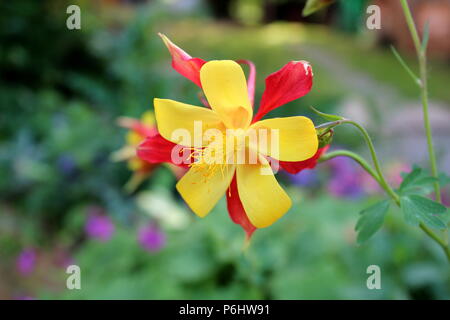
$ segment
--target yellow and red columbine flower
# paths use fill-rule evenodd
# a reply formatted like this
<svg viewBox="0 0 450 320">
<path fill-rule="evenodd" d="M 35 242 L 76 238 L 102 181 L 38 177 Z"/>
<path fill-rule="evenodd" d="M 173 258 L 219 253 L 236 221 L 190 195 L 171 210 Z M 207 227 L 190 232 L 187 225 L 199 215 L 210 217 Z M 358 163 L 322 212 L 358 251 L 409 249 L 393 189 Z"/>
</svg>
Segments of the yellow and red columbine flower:
<svg viewBox="0 0 450 320">
<path fill-rule="evenodd" d="M 170 150 L 175 146 L 167 143 L 160 135 L 156 127 L 154 112 L 148 111 L 142 115 L 140 119 L 136 119 L 127 117 L 120 117 L 118 120 L 118 125 L 129 130 L 126 136 L 126 145 L 112 154 L 112 159 L 116 161 L 127 161 L 128 167 L 133 173 L 132 177 L 127 183 L 126 187 L 129 191 L 133 191 L 142 181 L 150 175 L 157 166 L 163 163 L 169 162 Z M 137 156 L 136 152 L 137 148 L 145 139 L 150 139 L 156 144 L 163 139 L 163 145 L 165 149 L 159 149 L 159 158 L 155 157 L 154 161 L 151 162 L 143 160 Z M 175 166 L 170 166 L 176 176 L 179 176 L 183 174 L 185 170 Z"/>
<path fill-rule="evenodd" d="M 141 119 L 137 119 L 126 117 L 122 117 L 118 118 L 118 125 L 129 130 L 126 136 L 126 145 L 113 154 L 113 159 L 118 161 L 125 160 L 127 161 L 129 169 L 134 172 L 139 172 L 143 174 L 151 172 L 155 165 L 142 160 L 136 155 L 136 149 L 145 138 L 157 134 L 155 119 L 153 112 L 147 111 L 142 115 Z"/>
<path fill-rule="evenodd" d="M 244 137 L 249 131 L 254 131 L 259 138 L 264 130 L 277 130 L 279 137 L 279 152 L 272 152 L 271 148 L 255 148 L 241 139 L 241 143 L 232 143 L 232 149 L 228 148 L 227 140 L 221 141 L 227 148 L 224 152 L 224 161 L 220 163 L 205 162 L 198 154 L 204 156 L 213 148 L 211 140 L 201 139 L 195 143 L 183 141 L 183 146 L 194 151 L 189 155 L 198 161 L 189 164 L 190 168 L 177 184 L 177 189 L 190 208 L 200 217 L 206 216 L 225 193 L 226 193 L 228 210 L 233 221 L 243 227 L 249 238 L 255 229 L 269 226 L 285 214 L 291 206 L 291 200 L 276 180 L 270 168 L 269 159 L 279 160 L 280 166 L 289 172 L 302 170 L 312 164 L 304 161 L 319 156 L 324 150 L 318 150 L 318 139 L 314 125 L 310 119 L 301 116 L 261 120 L 269 111 L 307 94 L 312 86 L 312 69 L 306 61 L 292 61 L 276 72 L 266 78 L 266 87 L 257 113 L 253 117 L 253 98 L 255 73 L 253 64 L 247 61 L 239 61 L 250 65 L 249 83 L 247 83 L 243 70 L 238 63 L 228 60 L 206 62 L 198 58 L 193 58 L 165 37 L 161 35 L 172 56 L 172 66 L 180 73 L 202 88 L 210 108 L 194 106 L 167 99 L 154 99 L 154 105 L 158 129 L 162 137 L 171 145 L 180 143 L 179 139 L 173 137 L 173 133 L 181 128 L 195 136 L 194 123 L 201 120 L 203 127 L 224 132 L 228 129 L 239 130 Z M 234 163 L 227 160 L 241 149 L 245 149 L 247 154 L 256 153 L 257 159 L 256 163 Z M 151 162 L 156 155 L 149 151 L 152 143 L 148 138 L 138 149 L 138 157 Z M 263 169 L 271 174 L 260 174 Z"/>
</svg>

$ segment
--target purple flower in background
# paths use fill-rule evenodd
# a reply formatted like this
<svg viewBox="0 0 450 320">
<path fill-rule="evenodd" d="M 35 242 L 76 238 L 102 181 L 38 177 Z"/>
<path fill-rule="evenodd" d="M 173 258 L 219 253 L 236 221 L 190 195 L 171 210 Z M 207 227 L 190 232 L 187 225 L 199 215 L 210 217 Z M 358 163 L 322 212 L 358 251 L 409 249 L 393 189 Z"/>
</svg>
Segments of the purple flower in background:
<svg viewBox="0 0 450 320">
<path fill-rule="evenodd" d="M 91 208 L 88 217 L 87 221 L 85 225 L 85 230 L 88 236 L 95 239 L 102 241 L 108 241 L 112 236 L 115 230 L 115 226 L 111 220 L 108 216 L 104 214 L 103 210 L 100 208 Z"/>
<path fill-rule="evenodd" d="M 166 241 L 166 237 L 162 230 L 161 230 L 154 224 L 151 223 L 139 229 L 138 234 L 138 241 L 141 246 L 146 250 L 151 252 L 155 252 L 160 250 L 165 245 Z"/>
<path fill-rule="evenodd" d="M 36 251 L 32 248 L 27 248 L 22 251 L 17 258 L 16 263 L 17 270 L 23 275 L 27 275 L 33 272 L 35 268 L 36 264 L 37 256 Z"/>
<path fill-rule="evenodd" d="M 351 159 L 344 157 L 338 157 L 329 161 L 332 173 L 331 174 L 331 178 L 329 182 L 328 187 L 329 192 L 335 196 L 340 197 L 355 199 L 360 197 L 364 195 L 363 184 L 363 174 L 361 170 L 356 163 L 354 163 Z"/>
<path fill-rule="evenodd" d="M 289 178 L 293 184 L 299 186 L 304 187 L 316 185 L 318 183 L 317 172 L 316 170 L 311 169 L 307 169 L 295 174 L 289 174 Z"/>
</svg>

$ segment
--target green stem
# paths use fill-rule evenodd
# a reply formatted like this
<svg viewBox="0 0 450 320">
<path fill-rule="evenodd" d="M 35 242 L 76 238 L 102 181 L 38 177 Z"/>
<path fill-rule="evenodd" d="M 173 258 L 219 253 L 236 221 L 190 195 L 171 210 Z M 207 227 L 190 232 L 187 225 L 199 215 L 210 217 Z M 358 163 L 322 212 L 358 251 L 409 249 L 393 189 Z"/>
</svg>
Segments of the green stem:
<svg viewBox="0 0 450 320">
<path fill-rule="evenodd" d="M 367 145 L 368 145 L 371 155 L 373 163 L 375 167 L 376 176 L 369 171 L 373 171 L 373 169 L 367 170 L 368 163 L 360 157 L 356 155 L 356 154 L 351 153 L 350 157 L 353 158 L 359 163 L 361 164 L 361 160 L 363 160 L 365 164 L 363 166 L 377 181 L 380 185 L 392 198 L 399 206 L 400 200 L 397 194 L 393 190 L 387 182 L 384 176 L 372 141 L 366 129 L 356 122 L 348 119 L 343 118 L 332 122 L 325 123 L 315 128 L 318 129 L 328 128 L 330 129 L 342 124 L 347 123 L 352 125 L 356 127 L 362 134 Z M 356 160 L 355 155 L 359 158 Z M 344 152 L 349 153 L 349 150 Z M 345 155 L 348 156 L 348 154 Z"/>
<path fill-rule="evenodd" d="M 400 203 L 398 196 L 394 192 L 392 193 L 388 190 L 392 190 L 388 184 L 384 185 L 381 181 L 380 177 L 375 171 L 367 162 L 367 161 L 357 154 L 353 152 L 345 150 L 340 150 L 332 152 L 326 154 L 319 159 L 319 163 L 327 161 L 339 156 L 344 156 L 350 158 L 354 160 L 374 178 L 379 184 L 390 196 L 394 200 L 399 207 Z M 445 241 L 444 241 L 435 233 L 432 230 L 422 223 L 419 224 L 420 228 L 433 240 L 442 248 L 449 262 L 450 262 L 450 247 L 448 247 Z"/>
<path fill-rule="evenodd" d="M 338 156 L 346 156 L 353 159 L 374 178 L 398 206 L 400 207 L 400 198 L 391 187 L 386 180 L 382 172 L 380 164 L 372 141 L 367 131 L 360 125 L 356 122 L 347 119 L 343 119 L 324 124 L 324 127 L 332 128 L 341 124 L 346 123 L 353 125 L 361 132 L 369 148 L 375 168 L 375 170 L 360 156 L 358 154 L 345 150 L 341 150 L 329 153 L 323 156 L 319 160 L 319 162 L 323 162 Z M 422 223 L 420 223 L 420 228 L 442 248 L 449 262 L 450 262 L 450 248 L 447 244 L 447 240 L 442 240 L 437 234 Z"/>
<path fill-rule="evenodd" d="M 413 40 L 419 62 L 421 83 L 421 96 L 423 111 L 424 124 L 427 140 L 429 158 L 432 175 L 438 179 L 438 171 L 436 162 L 436 158 L 434 150 L 431 127 L 429 119 L 428 102 L 428 92 L 427 69 L 426 48 L 422 47 L 419 35 L 412 16 L 407 0 L 400 0 L 402 5 L 407 24 Z M 441 202 L 441 198 L 439 182 L 437 180 L 434 184 L 436 201 Z"/>
<path fill-rule="evenodd" d="M 336 151 L 330 152 L 322 156 L 318 161 L 319 163 L 327 161 L 336 157 L 343 156 L 350 158 L 354 160 L 358 163 L 378 182 L 379 182 L 379 176 L 367 162 L 365 159 L 364 159 L 359 155 L 353 152 L 345 150 L 340 150 Z"/>
<path fill-rule="evenodd" d="M 422 44 L 407 1 L 405 0 L 400 0 L 409 30 L 412 37 L 418 59 L 420 71 L 420 79 L 421 97 L 425 132 L 426 132 L 429 159 L 432 176 L 438 178 L 438 171 L 433 143 L 431 127 L 429 119 L 428 94 L 427 68 L 426 45 L 422 45 Z M 435 197 L 437 202 L 441 202 L 441 195 L 439 182 L 436 178 L 434 185 Z M 445 243 L 448 243 L 448 227 L 443 233 Z"/>
<path fill-rule="evenodd" d="M 420 228 L 432 239 L 441 246 L 449 262 L 450 262 L 450 248 L 447 244 L 446 241 L 443 240 L 430 229 L 427 226 L 422 223 L 420 223 Z"/>
<path fill-rule="evenodd" d="M 398 206 L 400 203 L 399 197 L 393 190 L 387 182 L 383 174 L 373 143 L 366 129 L 354 121 L 345 119 L 346 120 L 342 120 L 343 123 L 347 123 L 351 124 L 357 128 L 362 134 L 369 148 L 374 166 L 378 177 L 378 181 L 380 185 L 396 203 Z"/>
</svg>

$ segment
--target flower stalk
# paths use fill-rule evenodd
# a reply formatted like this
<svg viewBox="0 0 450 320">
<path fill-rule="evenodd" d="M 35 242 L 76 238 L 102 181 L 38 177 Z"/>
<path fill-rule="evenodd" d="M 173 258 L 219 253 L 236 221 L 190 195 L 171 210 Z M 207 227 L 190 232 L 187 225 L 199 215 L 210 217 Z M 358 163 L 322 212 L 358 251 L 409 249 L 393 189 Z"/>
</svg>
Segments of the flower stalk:
<svg viewBox="0 0 450 320">
<path fill-rule="evenodd" d="M 381 169 L 381 166 L 379 161 L 372 141 L 366 129 L 356 122 L 348 119 L 342 119 L 333 122 L 329 122 L 319 126 L 316 128 L 333 128 L 341 124 L 347 123 L 356 127 L 362 134 L 369 148 L 375 169 L 371 167 L 367 161 L 359 155 L 353 152 L 346 150 L 340 150 L 328 153 L 321 157 L 318 162 L 323 162 L 339 156 L 345 156 L 350 158 L 357 162 L 360 166 L 370 174 L 392 199 L 399 208 L 400 206 L 400 199 L 397 193 L 392 188 L 386 180 Z M 447 241 L 442 239 L 432 230 L 422 223 L 418 225 L 426 234 L 442 248 L 449 262 L 450 262 L 450 248 L 447 243 Z"/>
<path fill-rule="evenodd" d="M 380 185 L 397 204 L 401 203 L 397 194 L 396 194 L 387 182 L 385 178 L 381 169 L 380 163 L 376 154 L 375 148 L 371 139 L 366 129 L 356 122 L 348 119 L 343 118 L 336 121 L 325 123 L 316 127 L 316 129 L 322 129 L 326 128 L 329 130 L 339 125 L 347 123 L 352 125 L 358 129 L 361 133 L 365 141 L 369 148 L 374 166 L 375 166 L 375 170 L 371 168 L 369 164 L 362 158 L 358 155 L 352 152 L 348 151 L 339 151 L 336 153 L 332 153 L 325 155 L 324 159 L 328 160 L 336 156 L 343 155 L 352 158 L 362 166 Z M 322 163 L 322 157 L 321 160 Z"/>
<path fill-rule="evenodd" d="M 353 159 L 355 161 L 364 169 L 378 182 L 379 182 L 379 176 L 366 160 L 359 155 L 353 152 L 346 150 L 337 150 L 339 151 L 335 151 L 327 153 L 321 157 L 318 161 L 318 163 L 324 162 L 332 159 L 336 157 L 343 156 Z"/>
<path fill-rule="evenodd" d="M 407 0 L 400 0 L 409 30 L 410 31 L 418 59 L 420 72 L 420 78 L 419 83 L 420 83 L 422 107 L 423 112 L 424 126 L 427 139 L 428 153 L 432 176 L 436 178 L 434 185 L 435 198 L 437 202 L 441 203 L 441 195 L 440 186 L 438 178 L 438 171 L 432 136 L 431 125 L 430 126 L 429 114 L 427 68 L 427 58 L 426 54 L 427 48 L 427 40 L 428 34 L 424 34 L 424 39 L 421 41 L 408 4 Z M 443 231 L 444 242 L 448 249 L 448 228 Z"/>
<path fill-rule="evenodd" d="M 410 31 L 415 48 L 418 59 L 420 71 L 420 79 L 421 97 L 423 110 L 424 126 L 426 134 L 431 172 L 433 177 L 438 178 L 438 172 L 435 153 L 433 143 L 431 127 L 429 119 L 428 102 L 428 91 L 427 68 L 426 45 L 422 45 L 420 38 L 409 7 L 407 0 L 400 0 L 409 30 Z M 436 201 L 441 203 L 441 198 L 439 181 L 437 179 L 434 185 Z"/>
<path fill-rule="evenodd" d="M 380 162 L 375 151 L 375 148 L 367 130 L 355 121 L 344 119 L 326 123 L 319 127 L 333 128 L 341 124 L 347 123 L 356 127 L 362 134 L 370 151 L 375 168 L 374 170 L 366 160 L 356 153 L 346 150 L 339 150 L 326 154 L 319 159 L 319 162 L 324 162 L 340 156 L 348 157 L 355 161 L 375 179 L 383 190 L 388 194 L 398 207 L 400 207 L 400 199 L 397 193 L 392 188 L 386 180 L 381 169 Z M 448 261 L 450 262 L 450 248 L 445 240 L 443 240 L 432 230 L 422 223 L 419 224 L 420 229 L 424 232 L 443 249 Z"/>
<path fill-rule="evenodd" d="M 344 122 L 352 125 L 356 127 L 362 134 L 369 148 L 374 166 L 377 173 L 379 179 L 377 180 L 380 185 L 386 192 L 399 206 L 400 202 L 399 196 L 395 193 L 386 180 L 381 169 L 380 163 L 377 156 L 373 143 L 366 129 L 356 122 L 351 120 L 345 120 Z"/>
</svg>

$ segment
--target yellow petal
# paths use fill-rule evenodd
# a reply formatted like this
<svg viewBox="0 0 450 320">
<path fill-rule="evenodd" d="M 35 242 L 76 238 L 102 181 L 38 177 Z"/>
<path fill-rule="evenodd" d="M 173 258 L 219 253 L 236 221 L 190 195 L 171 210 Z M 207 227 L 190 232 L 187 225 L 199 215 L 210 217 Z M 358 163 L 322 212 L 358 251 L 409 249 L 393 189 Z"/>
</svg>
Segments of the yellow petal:
<svg viewBox="0 0 450 320">
<path fill-rule="evenodd" d="M 159 133 L 166 139 L 175 143 L 187 146 L 197 146 L 204 145 L 204 142 L 202 138 L 204 132 L 211 128 L 223 128 L 222 122 L 219 116 L 213 111 L 207 108 L 190 105 L 167 99 L 154 99 L 155 114 Z M 184 132 L 190 137 L 181 138 L 179 133 L 184 133 L 179 130 L 184 128 Z M 194 133 L 194 123 L 198 130 Z"/>
<path fill-rule="evenodd" d="M 291 201 L 289 197 L 278 183 L 272 172 L 270 166 L 264 158 L 262 165 L 239 165 L 236 170 L 237 178 L 238 193 L 246 213 L 249 219 L 254 226 L 258 228 L 263 228 L 271 225 L 285 214 L 291 206 Z"/>
<path fill-rule="evenodd" d="M 259 143 L 258 150 L 262 153 L 276 159 L 283 161 L 302 161 L 311 158 L 316 152 L 318 148 L 318 140 L 316 130 L 312 121 L 307 117 L 295 116 L 297 117 L 276 118 L 259 121 L 252 125 L 249 130 L 253 129 L 257 130 Z M 264 138 L 267 132 L 267 139 Z"/>
<path fill-rule="evenodd" d="M 247 90 L 247 85 L 244 73 L 239 64 L 230 60 L 219 60 L 217 61 L 210 61 L 203 65 L 200 71 L 200 77 L 203 90 L 212 109 L 218 113 L 229 128 L 245 128 L 250 124 L 253 113 Z"/>
<path fill-rule="evenodd" d="M 203 168 L 191 168 L 180 180 L 177 184 L 176 187 L 182 197 L 195 214 L 201 217 L 205 217 L 226 192 L 230 184 L 235 171 L 235 165 L 228 165 L 221 168 L 217 166 L 216 170 L 211 172 L 207 167 Z"/>
</svg>

